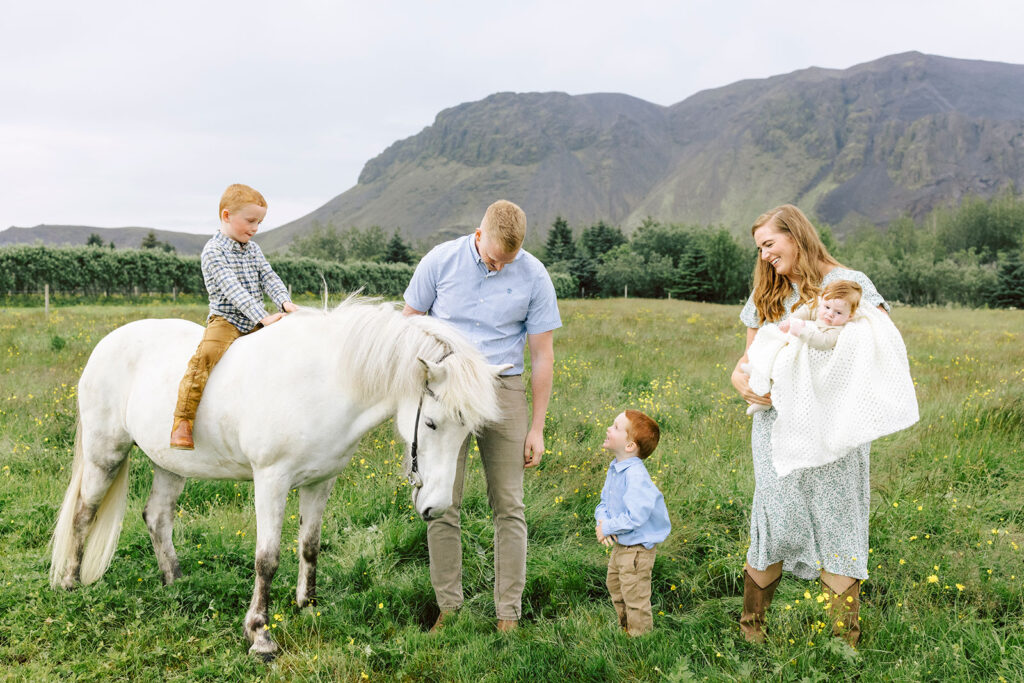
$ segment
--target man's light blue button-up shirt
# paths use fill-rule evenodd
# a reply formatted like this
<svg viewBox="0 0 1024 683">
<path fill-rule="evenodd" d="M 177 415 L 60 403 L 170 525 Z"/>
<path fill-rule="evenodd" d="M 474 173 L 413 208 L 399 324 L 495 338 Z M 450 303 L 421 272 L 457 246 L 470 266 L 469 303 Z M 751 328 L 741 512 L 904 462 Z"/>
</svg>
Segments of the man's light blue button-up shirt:
<svg viewBox="0 0 1024 683">
<path fill-rule="evenodd" d="M 480 350 L 491 364 L 512 364 L 513 368 L 504 373 L 510 375 L 523 373 L 526 335 L 547 332 L 562 326 L 553 285 L 543 263 L 521 248 L 514 260 L 499 271 L 489 271 L 479 255 L 474 242 L 474 233 L 436 246 L 420 261 L 404 294 L 405 302 L 414 309 L 431 314 L 450 323 Z"/>
<path fill-rule="evenodd" d="M 648 549 L 664 541 L 670 532 L 671 526 L 663 496 L 651 479 L 640 457 L 633 457 L 623 460 L 613 460 L 609 467 L 601 495 L 601 501 L 595 511 L 595 520 L 602 523 L 602 534 L 615 535 L 619 544 L 628 545 L 642 544 Z"/>
</svg>

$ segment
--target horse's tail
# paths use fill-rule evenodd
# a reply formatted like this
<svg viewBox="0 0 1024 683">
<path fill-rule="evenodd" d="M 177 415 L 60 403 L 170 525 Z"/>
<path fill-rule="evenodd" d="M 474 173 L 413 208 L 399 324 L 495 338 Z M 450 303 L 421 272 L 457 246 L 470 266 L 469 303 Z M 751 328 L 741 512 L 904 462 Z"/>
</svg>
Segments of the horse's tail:
<svg viewBox="0 0 1024 683">
<path fill-rule="evenodd" d="M 80 579 L 83 584 L 93 583 L 101 577 L 109 566 L 119 538 L 122 521 L 126 510 L 129 478 L 129 461 L 126 456 L 118 472 L 95 513 L 87 538 L 83 539 L 84 545 L 80 569 Z M 51 542 L 52 550 L 50 573 L 50 584 L 55 588 L 61 586 L 67 566 L 75 560 L 74 555 L 78 552 L 74 527 L 75 514 L 79 506 L 85 466 L 85 457 L 82 444 L 82 426 L 80 416 L 76 428 L 71 480 L 65 494 Z"/>
</svg>

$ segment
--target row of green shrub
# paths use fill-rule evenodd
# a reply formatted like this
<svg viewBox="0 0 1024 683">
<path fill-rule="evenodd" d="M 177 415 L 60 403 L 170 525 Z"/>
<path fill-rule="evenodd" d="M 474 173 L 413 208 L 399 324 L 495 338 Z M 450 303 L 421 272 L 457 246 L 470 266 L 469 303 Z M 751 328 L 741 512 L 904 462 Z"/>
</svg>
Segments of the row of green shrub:
<svg viewBox="0 0 1024 683">
<path fill-rule="evenodd" d="M 153 249 L 137 250 L 112 250 L 94 247 L 13 246 L 0 248 L 0 293 L 14 294 L 39 293 L 48 284 L 51 291 L 91 296 L 153 292 L 192 294 L 206 294 L 199 257 L 178 255 Z M 320 293 L 325 280 L 330 293 L 350 292 L 361 288 L 368 294 L 400 297 L 411 277 L 414 266 L 394 263 L 332 263 L 303 258 L 282 257 L 273 259 L 274 269 L 294 293 Z"/>
</svg>

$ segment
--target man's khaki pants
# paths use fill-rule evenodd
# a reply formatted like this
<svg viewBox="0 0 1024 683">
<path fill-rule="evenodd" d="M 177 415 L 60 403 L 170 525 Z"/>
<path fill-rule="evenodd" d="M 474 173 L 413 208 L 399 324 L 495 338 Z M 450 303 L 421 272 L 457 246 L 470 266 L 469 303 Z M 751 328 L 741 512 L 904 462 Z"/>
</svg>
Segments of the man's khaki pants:
<svg viewBox="0 0 1024 683">
<path fill-rule="evenodd" d="M 653 620 L 651 602 L 651 576 L 656 554 L 655 548 L 648 549 L 641 545 L 624 546 L 616 543 L 609 558 L 606 583 L 621 626 L 632 636 L 640 635 L 653 629 Z"/>
<path fill-rule="evenodd" d="M 494 600 L 497 619 L 518 620 L 521 615 L 521 598 L 525 583 L 527 536 L 523 495 L 525 437 L 529 426 L 528 408 L 522 376 L 502 377 L 498 393 L 502 418 L 486 428 L 476 437 L 484 470 L 489 504 L 493 512 L 494 532 Z M 460 450 L 453 492 L 453 505 L 440 517 L 428 522 L 427 529 L 431 581 L 439 608 L 443 612 L 457 610 L 463 603 L 462 578 L 462 552 L 460 514 L 469 437 Z"/>
<path fill-rule="evenodd" d="M 201 341 L 189 363 L 184 376 L 180 383 L 174 417 L 194 421 L 200 400 L 211 371 L 232 343 L 243 335 L 234 325 L 221 316 L 213 315 L 209 320 Z"/>
</svg>

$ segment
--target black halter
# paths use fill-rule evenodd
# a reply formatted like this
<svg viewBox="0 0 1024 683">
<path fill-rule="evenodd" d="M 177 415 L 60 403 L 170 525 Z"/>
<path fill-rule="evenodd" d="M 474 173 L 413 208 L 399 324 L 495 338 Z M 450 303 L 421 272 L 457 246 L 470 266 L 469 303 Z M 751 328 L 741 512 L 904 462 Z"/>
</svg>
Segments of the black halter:
<svg viewBox="0 0 1024 683">
<path fill-rule="evenodd" d="M 424 390 L 420 397 L 417 409 L 414 427 L 414 436 L 411 447 L 411 466 L 408 478 L 409 484 L 415 488 L 421 488 L 423 484 L 421 477 L 419 476 L 418 459 L 418 430 L 424 396 L 428 395 L 433 398 L 435 395 L 425 380 Z M 449 356 L 453 355 L 453 351 L 449 350 L 436 362 L 439 364 L 445 360 Z"/>
</svg>

